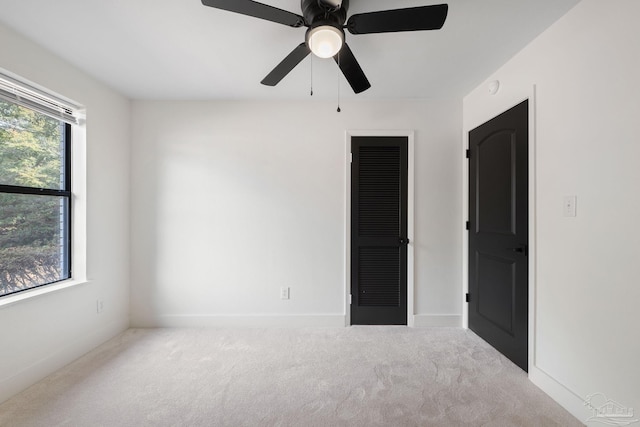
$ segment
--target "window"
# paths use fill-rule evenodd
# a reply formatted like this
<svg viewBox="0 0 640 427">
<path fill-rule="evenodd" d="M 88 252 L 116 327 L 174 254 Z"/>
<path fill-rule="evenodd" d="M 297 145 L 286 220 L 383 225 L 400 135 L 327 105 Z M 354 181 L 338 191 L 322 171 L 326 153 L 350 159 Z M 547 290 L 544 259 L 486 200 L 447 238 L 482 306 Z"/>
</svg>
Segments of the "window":
<svg viewBox="0 0 640 427">
<path fill-rule="evenodd" d="M 55 102 L 34 91 L 6 80 L 0 74 L 0 297 L 71 278 L 71 141 L 73 116 L 70 108 L 57 106 Z"/>
</svg>

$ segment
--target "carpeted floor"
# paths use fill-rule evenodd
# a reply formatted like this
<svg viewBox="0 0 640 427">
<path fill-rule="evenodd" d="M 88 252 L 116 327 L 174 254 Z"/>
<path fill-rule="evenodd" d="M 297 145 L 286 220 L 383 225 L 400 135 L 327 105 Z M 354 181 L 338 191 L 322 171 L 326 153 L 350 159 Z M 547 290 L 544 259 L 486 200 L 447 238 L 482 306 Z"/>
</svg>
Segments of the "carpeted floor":
<svg viewBox="0 0 640 427">
<path fill-rule="evenodd" d="M 162 426 L 578 426 L 582 424 L 527 380 L 526 374 L 470 331 L 449 328 L 415 329 L 400 327 L 352 327 L 336 329 L 131 329 L 6 402 L 0 405 L 0 426 L 117 426 L 121 427 Z"/>
</svg>

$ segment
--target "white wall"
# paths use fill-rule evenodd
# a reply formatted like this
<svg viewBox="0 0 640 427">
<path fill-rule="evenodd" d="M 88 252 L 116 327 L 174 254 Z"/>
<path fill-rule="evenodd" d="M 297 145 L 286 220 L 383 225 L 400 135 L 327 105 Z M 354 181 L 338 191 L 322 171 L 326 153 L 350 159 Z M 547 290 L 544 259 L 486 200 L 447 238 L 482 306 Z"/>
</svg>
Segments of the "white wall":
<svg viewBox="0 0 640 427">
<path fill-rule="evenodd" d="M 0 24 L 0 67 L 84 105 L 87 110 L 86 139 L 86 201 L 87 219 L 86 226 L 86 283 L 6 305 L 0 305 L 0 389 L 0 402 L 53 372 L 129 326 L 129 163 L 130 103 L 123 97 Z M 105 306 L 103 313 L 97 314 L 95 301 L 103 298 Z"/>
<path fill-rule="evenodd" d="M 536 206 L 534 239 L 536 264 L 532 266 L 535 277 L 535 352 L 530 378 L 584 421 L 591 414 L 582 402 L 589 394 L 599 392 L 640 413 L 640 339 L 637 303 L 640 299 L 640 229 L 636 226 L 640 215 L 640 141 L 640 31 L 637 26 L 640 4 L 637 0 L 584 0 L 464 99 L 464 128 L 466 132 L 517 103 L 535 90 L 535 154 L 533 159 L 537 176 L 531 197 Z M 578 209 L 576 218 L 563 217 L 562 202 L 566 195 L 577 195 Z M 502 88 L 495 97 L 488 94 L 488 81 L 501 80 Z"/>
<path fill-rule="evenodd" d="M 416 130 L 415 310 L 418 324 L 428 324 L 443 319 L 434 315 L 454 315 L 444 321 L 459 325 L 461 312 L 460 237 L 460 155 L 461 101 L 344 101 L 339 115 L 333 102 L 315 100 L 279 102 L 133 102 L 132 201 L 132 324 L 136 326 L 271 325 L 345 325 L 345 130 L 405 129 Z M 279 300 L 280 286 L 291 287 L 291 300 Z"/>
</svg>

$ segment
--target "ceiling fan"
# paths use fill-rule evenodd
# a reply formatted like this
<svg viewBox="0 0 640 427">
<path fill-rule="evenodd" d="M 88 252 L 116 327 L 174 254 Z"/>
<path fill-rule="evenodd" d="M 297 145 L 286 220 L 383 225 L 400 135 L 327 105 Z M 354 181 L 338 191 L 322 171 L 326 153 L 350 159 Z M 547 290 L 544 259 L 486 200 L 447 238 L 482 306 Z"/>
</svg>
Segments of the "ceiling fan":
<svg viewBox="0 0 640 427">
<path fill-rule="evenodd" d="M 294 13 L 251 0 L 202 0 L 203 5 L 254 17 L 293 27 L 307 27 L 305 42 L 301 43 L 260 82 L 265 85 L 275 86 L 305 58 L 311 53 L 321 58 L 333 57 L 355 93 L 360 93 L 371 87 L 370 83 L 345 40 L 345 27 L 352 35 L 364 34 L 441 29 L 444 24 L 448 11 L 448 4 L 442 4 L 355 14 L 346 19 L 350 0 L 301 0 L 302 16 Z"/>
</svg>

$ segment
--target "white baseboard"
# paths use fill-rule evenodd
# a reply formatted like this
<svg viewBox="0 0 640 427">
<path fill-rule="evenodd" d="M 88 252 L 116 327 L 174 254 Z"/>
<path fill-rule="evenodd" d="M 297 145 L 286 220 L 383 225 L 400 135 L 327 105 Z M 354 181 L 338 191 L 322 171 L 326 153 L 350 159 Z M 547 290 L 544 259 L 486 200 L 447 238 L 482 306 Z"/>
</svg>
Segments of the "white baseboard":
<svg viewBox="0 0 640 427">
<path fill-rule="evenodd" d="M 539 368 L 534 366 L 530 367 L 528 375 L 531 382 L 532 382 L 580 421 L 580 422 L 585 423 L 587 419 L 593 415 L 591 410 L 586 407 L 584 398 L 575 393 L 563 385 Z"/>
<path fill-rule="evenodd" d="M 148 321 L 143 325 L 132 325 L 132 327 L 156 327 L 179 328 L 222 327 L 261 328 L 329 327 L 343 327 L 347 326 L 346 316 L 341 314 L 313 314 L 311 315 L 164 315 Z M 413 327 L 461 327 L 462 321 L 462 315 L 415 315 Z"/>
<path fill-rule="evenodd" d="M 102 344 L 125 330 L 129 327 L 129 319 L 112 322 L 105 326 L 82 337 L 50 354 L 27 367 L 17 372 L 11 376 L 0 380 L 0 403 L 5 401 L 43 379 Z"/>
<path fill-rule="evenodd" d="M 414 315 L 414 327 L 462 327 L 462 315 Z"/>
<path fill-rule="evenodd" d="M 158 317 L 150 326 L 155 327 L 181 328 L 220 327 L 263 328 L 285 328 L 308 327 L 345 327 L 346 321 L 346 317 L 341 314 L 315 314 L 311 315 L 167 315 Z"/>
</svg>

